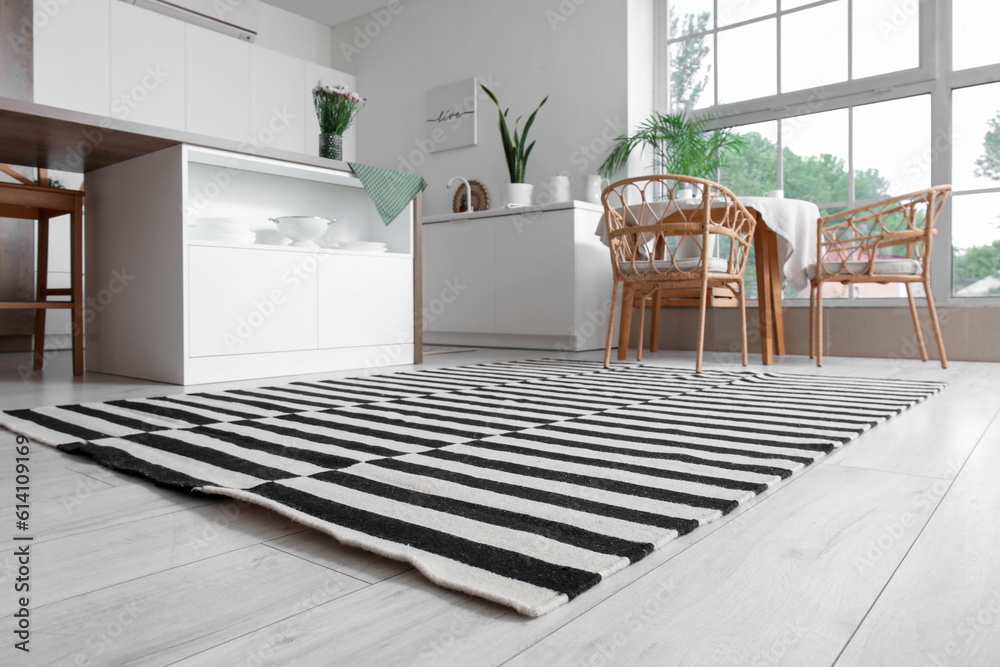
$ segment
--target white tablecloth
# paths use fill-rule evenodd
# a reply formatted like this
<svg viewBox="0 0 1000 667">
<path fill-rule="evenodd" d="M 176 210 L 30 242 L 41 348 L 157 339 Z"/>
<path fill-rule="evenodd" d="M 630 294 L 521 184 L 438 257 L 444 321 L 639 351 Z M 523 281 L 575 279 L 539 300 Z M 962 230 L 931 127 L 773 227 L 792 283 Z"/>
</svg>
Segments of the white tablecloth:
<svg viewBox="0 0 1000 667">
<path fill-rule="evenodd" d="M 816 204 L 802 200 L 747 196 L 738 198 L 743 205 L 757 211 L 765 224 L 777 234 L 777 249 L 779 257 L 779 271 L 783 287 L 787 284 L 799 292 L 805 291 L 809 284 L 807 269 L 815 258 L 817 221 L 820 216 L 819 208 Z M 665 215 L 673 204 L 669 202 L 658 202 L 647 205 L 656 216 Z M 595 233 L 607 244 L 606 228 L 603 216 Z"/>
</svg>

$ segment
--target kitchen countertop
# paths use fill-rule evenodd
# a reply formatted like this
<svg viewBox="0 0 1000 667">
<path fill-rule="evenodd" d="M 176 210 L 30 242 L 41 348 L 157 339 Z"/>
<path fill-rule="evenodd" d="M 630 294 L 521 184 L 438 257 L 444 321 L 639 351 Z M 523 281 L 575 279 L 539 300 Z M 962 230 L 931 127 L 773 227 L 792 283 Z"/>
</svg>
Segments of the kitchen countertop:
<svg viewBox="0 0 1000 667">
<path fill-rule="evenodd" d="M 583 201 L 573 201 L 539 205 L 525 206 L 521 207 L 493 209 L 482 211 L 454 213 L 441 215 L 427 216 L 423 218 L 423 224 L 431 224 L 459 220 L 470 220 L 493 217 L 521 215 L 542 212 L 571 209 L 579 209 L 597 212 L 603 212 L 603 206 Z"/>
</svg>

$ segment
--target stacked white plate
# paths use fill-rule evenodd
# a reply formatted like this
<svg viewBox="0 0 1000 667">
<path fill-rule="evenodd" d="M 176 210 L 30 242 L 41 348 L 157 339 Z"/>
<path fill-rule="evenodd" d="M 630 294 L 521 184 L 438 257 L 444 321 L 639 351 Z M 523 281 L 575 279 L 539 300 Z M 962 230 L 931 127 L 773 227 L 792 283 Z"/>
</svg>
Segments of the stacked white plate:
<svg viewBox="0 0 1000 667">
<path fill-rule="evenodd" d="M 340 249 L 344 250 L 365 252 L 382 253 L 387 252 L 387 247 L 385 243 L 364 241 L 352 241 L 348 242 L 339 242 Z"/>
<path fill-rule="evenodd" d="M 207 241 L 235 245 L 254 244 L 256 238 L 255 234 L 248 229 L 248 220 L 237 218 L 198 218 L 190 231 L 190 239 L 200 241 Z"/>
</svg>

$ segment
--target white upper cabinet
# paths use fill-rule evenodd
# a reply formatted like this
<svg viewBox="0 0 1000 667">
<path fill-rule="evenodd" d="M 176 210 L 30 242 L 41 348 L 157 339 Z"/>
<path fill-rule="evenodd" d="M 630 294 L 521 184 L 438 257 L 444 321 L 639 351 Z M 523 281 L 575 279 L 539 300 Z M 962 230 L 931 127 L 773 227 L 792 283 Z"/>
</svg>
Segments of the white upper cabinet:
<svg viewBox="0 0 1000 667">
<path fill-rule="evenodd" d="M 305 154 L 305 141 L 306 113 L 312 113 L 312 107 L 306 110 L 303 92 L 306 87 L 306 63 L 299 59 L 261 47 L 250 45 L 250 138 L 262 147 L 286 150 Z"/>
<path fill-rule="evenodd" d="M 307 110 L 306 129 L 306 155 L 318 156 L 318 136 L 320 131 L 313 101 L 312 91 L 319 81 L 326 86 L 341 85 L 364 96 L 363 91 L 356 91 L 356 77 L 352 75 L 306 61 L 306 85 L 303 92 Z M 356 133 L 354 125 L 344 134 L 343 155 L 345 161 L 352 161 L 356 159 Z"/>
<path fill-rule="evenodd" d="M 110 6 L 113 0 L 75 0 L 69 3 L 50 0 L 34 0 L 34 38 L 33 47 L 34 69 L 34 99 L 36 103 L 105 116 L 110 115 Z"/>
<path fill-rule="evenodd" d="M 250 140 L 250 45 L 228 36 L 191 25 L 186 25 L 186 131 L 241 142 Z"/>
<path fill-rule="evenodd" d="M 185 25 L 171 18 L 121 2 L 111 2 L 111 93 L 110 111 L 113 118 L 179 130 L 185 130 L 185 92 L 186 88 L 185 41 Z"/>
<path fill-rule="evenodd" d="M 311 92 L 317 82 L 357 89 L 354 76 L 117 0 L 34 0 L 34 99 L 36 103 L 168 129 L 235 141 L 252 151 L 260 147 L 308 155 L 318 155 L 318 127 Z M 357 152 L 354 127 L 344 134 L 344 160 L 354 160 Z"/>
</svg>

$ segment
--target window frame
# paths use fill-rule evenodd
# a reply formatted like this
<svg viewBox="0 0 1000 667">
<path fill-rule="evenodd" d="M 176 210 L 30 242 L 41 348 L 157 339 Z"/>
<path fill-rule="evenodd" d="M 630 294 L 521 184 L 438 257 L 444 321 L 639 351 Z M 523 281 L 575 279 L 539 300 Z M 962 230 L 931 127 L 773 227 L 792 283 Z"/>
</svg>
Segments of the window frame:
<svg viewBox="0 0 1000 667">
<path fill-rule="evenodd" d="M 708 124 L 710 128 L 734 127 L 784 119 L 802 115 L 889 101 L 926 94 L 931 99 L 931 184 L 952 183 L 952 92 L 957 89 L 1000 82 L 1000 63 L 952 72 L 952 0 L 931 0 L 919 3 L 919 65 L 914 68 L 856 79 L 849 78 L 853 75 L 853 4 L 862 0 L 847 0 L 848 22 L 848 80 L 818 88 L 788 92 L 737 102 L 694 109 L 693 114 L 718 116 Z M 713 36 L 722 31 L 777 17 L 777 86 L 781 90 L 781 17 L 837 1 L 821 0 L 783 11 L 779 0 L 777 12 L 718 28 L 717 21 L 719 0 L 713 0 L 713 26 L 710 30 L 668 40 L 668 0 L 657 0 L 654 12 L 655 30 L 654 101 L 656 111 L 669 112 L 670 78 L 669 46 L 673 43 L 701 36 Z M 954 191 L 937 221 L 938 232 L 933 250 L 932 292 L 939 305 L 966 306 L 1000 306 L 1000 297 L 952 295 L 952 201 L 954 197 L 987 192 L 1000 192 L 999 182 L 996 188 Z M 833 307 L 879 307 L 904 305 L 906 298 L 852 298 L 828 300 Z M 849 128 L 849 201 L 861 205 L 854 198 L 853 119 Z M 712 82 L 717 101 L 718 52 L 717 43 L 713 47 Z M 778 183 L 783 184 L 781 132 L 779 123 L 777 152 Z M 789 306 L 808 305 L 808 299 L 788 297 Z"/>
</svg>

